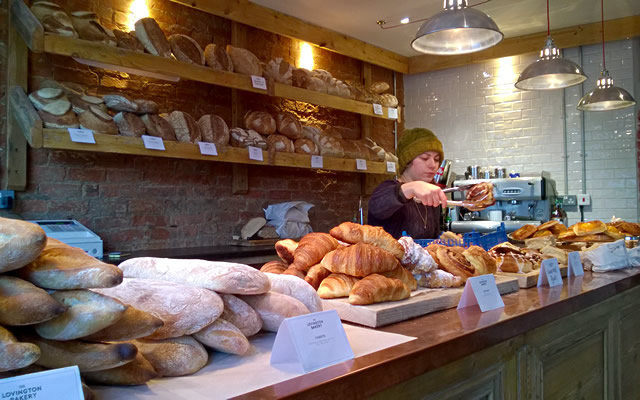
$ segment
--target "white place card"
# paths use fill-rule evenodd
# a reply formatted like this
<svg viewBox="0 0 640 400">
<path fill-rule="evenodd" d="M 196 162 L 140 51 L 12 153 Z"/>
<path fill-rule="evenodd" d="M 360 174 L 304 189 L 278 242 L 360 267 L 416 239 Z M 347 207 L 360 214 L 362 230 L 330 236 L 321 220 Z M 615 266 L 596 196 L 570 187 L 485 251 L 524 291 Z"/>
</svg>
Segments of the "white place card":
<svg viewBox="0 0 640 400">
<path fill-rule="evenodd" d="M 251 160 L 260 161 L 264 161 L 262 149 L 252 146 L 248 146 L 249 155 L 249 159 Z"/>
<path fill-rule="evenodd" d="M 217 150 L 217 149 L 214 143 L 204 142 L 199 141 L 198 144 L 202 155 L 207 155 L 216 156 L 218 155 Z"/>
<path fill-rule="evenodd" d="M 323 156 L 313 155 L 311 157 L 311 167 L 314 168 L 323 168 Z"/>
<path fill-rule="evenodd" d="M 328 310 L 285 319 L 279 327 L 272 350 L 270 361 L 271 365 L 283 364 L 289 366 L 294 365 L 305 373 L 319 369 L 354 358 L 354 355 L 339 317 L 335 310 Z"/>
<path fill-rule="evenodd" d="M 386 162 L 386 168 L 387 172 L 392 173 L 396 173 L 396 163 L 394 162 Z"/>
<path fill-rule="evenodd" d="M 356 169 L 359 170 L 367 170 L 367 165 L 366 160 L 362 159 L 356 159 Z"/>
<path fill-rule="evenodd" d="M 84 400 L 79 370 L 77 366 L 62 368 L 8 378 L 0 379 L 0 393 L 2 393 L 2 399 L 11 399 L 58 400 L 62 399 L 69 400 Z"/>
<path fill-rule="evenodd" d="M 397 108 L 388 108 L 388 118 L 393 119 L 397 119 L 398 117 L 398 112 Z"/>
<path fill-rule="evenodd" d="M 496 284 L 495 277 L 493 274 L 487 274 L 467 279 L 463 292 L 458 304 L 457 309 L 460 309 L 472 306 L 477 304 L 482 312 L 504 307 L 504 303 L 501 297 Z"/>
<path fill-rule="evenodd" d="M 374 102 L 373 106 L 373 110 L 374 114 L 379 115 L 383 115 L 383 110 L 381 105 L 379 104 L 375 104 Z"/>
<path fill-rule="evenodd" d="M 551 259 L 546 259 L 541 262 L 540 271 L 538 280 L 537 285 L 539 287 L 547 284 L 551 287 L 559 286 L 563 285 L 561 273 L 559 267 L 557 258 L 549 258 Z"/>
<path fill-rule="evenodd" d="M 146 135 L 142 135 L 142 139 L 144 144 L 144 147 L 147 149 L 164 151 L 166 150 L 162 138 L 151 136 Z"/>
<path fill-rule="evenodd" d="M 252 86 L 257 89 L 267 90 L 267 86 L 266 79 L 262 77 L 251 75 L 251 78 Z"/>
<path fill-rule="evenodd" d="M 86 129 L 68 128 L 69 135 L 72 142 L 80 143 L 95 144 L 95 139 L 94 134 L 92 130 Z"/>
<path fill-rule="evenodd" d="M 580 256 L 578 251 L 568 253 L 568 267 L 567 276 L 580 276 L 584 275 L 584 270 L 583 266 L 581 262 Z"/>
</svg>

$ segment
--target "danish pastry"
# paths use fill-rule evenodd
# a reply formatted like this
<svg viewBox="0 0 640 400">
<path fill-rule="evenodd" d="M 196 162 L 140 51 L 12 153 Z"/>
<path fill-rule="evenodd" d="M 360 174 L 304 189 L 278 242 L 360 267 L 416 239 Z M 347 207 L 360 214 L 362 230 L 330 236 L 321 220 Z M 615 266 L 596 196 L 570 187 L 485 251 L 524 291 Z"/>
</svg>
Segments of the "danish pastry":
<svg viewBox="0 0 640 400">
<path fill-rule="evenodd" d="M 606 225 L 600 220 L 594 220 L 587 222 L 580 222 L 574 225 L 573 230 L 576 236 L 581 236 L 592 235 L 605 232 L 607 229 Z"/>
<path fill-rule="evenodd" d="M 437 250 L 437 255 L 441 269 L 442 269 L 454 275 L 459 276 L 464 280 L 474 275 L 476 271 L 473 265 L 462 255 L 446 247 L 443 246 Z"/>
<path fill-rule="evenodd" d="M 530 224 L 526 224 L 511 234 L 512 238 L 516 240 L 520 240 L 520 241 L 530 237 L 537 231 L 537 227 L 534 225 Z"/>
</svg>

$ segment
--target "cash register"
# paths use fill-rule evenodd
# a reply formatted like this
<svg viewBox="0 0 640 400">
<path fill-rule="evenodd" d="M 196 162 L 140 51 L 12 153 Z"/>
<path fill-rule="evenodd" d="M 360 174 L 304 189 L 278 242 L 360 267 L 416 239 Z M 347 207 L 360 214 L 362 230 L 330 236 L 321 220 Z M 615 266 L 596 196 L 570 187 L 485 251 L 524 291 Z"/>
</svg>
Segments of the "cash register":
<svg viewBox="0 0 640 400">
<path fill-rule="evenodd" d="M 47 236 L 61 241 L 66 244 L 83 249 L 87 254 L 100 259 L 103 255 L 103 242 L 101 238 L 82 224 L 75 220 L 32 220 L 31 222 L 40 226 L 45 232 Z"/>
</svg>

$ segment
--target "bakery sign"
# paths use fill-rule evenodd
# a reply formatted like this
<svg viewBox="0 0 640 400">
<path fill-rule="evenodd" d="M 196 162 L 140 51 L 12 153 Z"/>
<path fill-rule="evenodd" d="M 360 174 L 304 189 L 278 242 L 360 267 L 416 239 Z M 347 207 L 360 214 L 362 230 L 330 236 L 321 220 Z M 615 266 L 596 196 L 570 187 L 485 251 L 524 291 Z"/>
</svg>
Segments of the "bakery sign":
<svg viewBox="0 0 640 400">
<path fill-rule="evenodd" d="M 57 400 L 61 399 L 70 400 L 83 400 L 84 398 L 79 371 L 77 366 L 56 369 L 9 378 L 4 379 L 0 379 L 0 400 Z"/>
</svg>

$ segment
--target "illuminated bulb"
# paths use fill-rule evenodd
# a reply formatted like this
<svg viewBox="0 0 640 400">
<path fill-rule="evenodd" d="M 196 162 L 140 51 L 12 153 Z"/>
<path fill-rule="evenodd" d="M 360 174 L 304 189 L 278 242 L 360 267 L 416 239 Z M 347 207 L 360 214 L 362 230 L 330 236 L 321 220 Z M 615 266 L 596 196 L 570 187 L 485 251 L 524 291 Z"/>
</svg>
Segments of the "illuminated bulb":
<svg viewBox="0 0 640 400">
<path fill-rule="evenodd" d="M 298 68 L 304 68 L 309 70 L 313 70 L 314 68 L 313 50 L 310 44 L 305 42 L 300 42 L 300 53 L 298 61 Z"/>
<path fill-rule="evenodd" d="M 128 23 L 128 27 L 130 31 L 135 31 L 135 22 L 142 18 L 149 17 L 149 11 L 145 0 L 133 0 L 130 6 L 129 11 Z"/>
<path fill-rule="evenodd" d="M 403 24 L 405 24 L 409 23 L 410 20 L 409 17 L 406 17 L 402 19 L 399 21 Z"/>
</svg>

